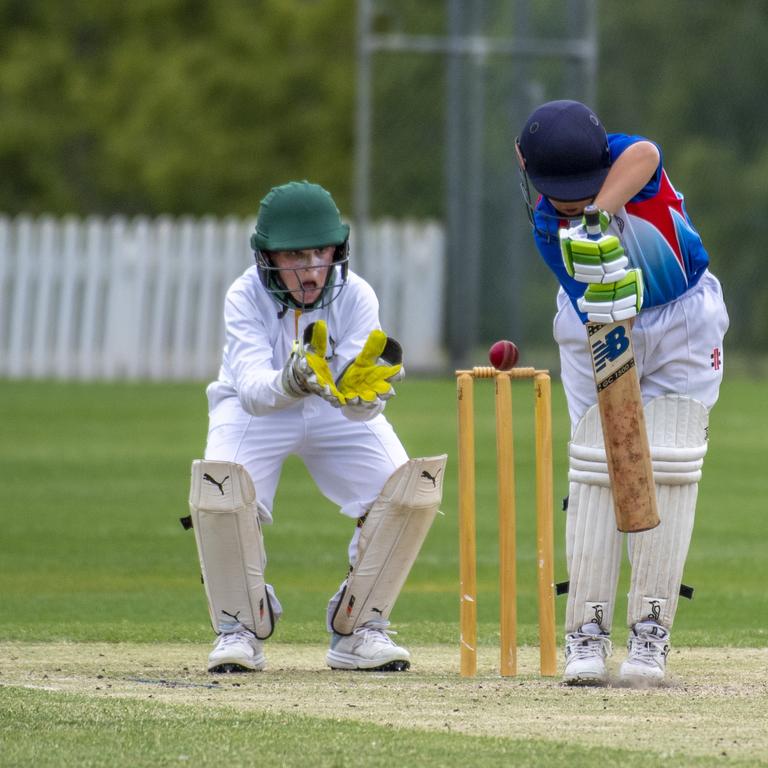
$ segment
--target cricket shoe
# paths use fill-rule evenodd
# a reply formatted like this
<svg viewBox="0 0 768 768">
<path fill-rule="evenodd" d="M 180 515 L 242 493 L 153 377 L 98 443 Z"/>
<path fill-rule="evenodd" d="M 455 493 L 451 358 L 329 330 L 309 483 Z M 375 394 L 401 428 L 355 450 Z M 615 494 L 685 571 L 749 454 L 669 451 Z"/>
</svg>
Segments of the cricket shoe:
<svg viewBox="0 0 768 768">
<path fill-rule="evenodd" d="M 382 671 L 406 671 L 410 666 L 410 654 L 406 649 L 395 644 L 389 636 L 394 633 L 377 624 L 370 623 L 356 628 L 350 636 L 343 636 L 333 632 L 330 648 L 326 657 L 326 662 L 331 669 Z"/>
<path fill-rule="evenodd" d="M 622 664 L 620 668 L 620 678 L 623 683 L 637 686 L 642 685 L 650 686 L 660 684 L 665 679 L 666 661 L 669 651 L 669 631 L 655 622 L 639 622 L 632 627 L 628 643 L 628 657 Z"/>
<path fill-rule="evenodd" d="M 565 655 L 566 660 L 563 678 L 563 682 L 568 685 L 597 686 L 606 684 L 608 679 L 606 660 L 612 653 L 612 646 L 608 635 L 603 633 L 598 624 L 590 623 L 582 626 L 578 632 L 566 634 Z"/>
<path fill-rule="evenodd" d="M 255 637 L 250 631 L 242 630 L 220 634 L 217 639 L 208 659 L 208 671 L 212 673 L 223 673 L 261 671 L 266 667 L 266 658 L 263 651 L 263 642 Z"/>
</svg>

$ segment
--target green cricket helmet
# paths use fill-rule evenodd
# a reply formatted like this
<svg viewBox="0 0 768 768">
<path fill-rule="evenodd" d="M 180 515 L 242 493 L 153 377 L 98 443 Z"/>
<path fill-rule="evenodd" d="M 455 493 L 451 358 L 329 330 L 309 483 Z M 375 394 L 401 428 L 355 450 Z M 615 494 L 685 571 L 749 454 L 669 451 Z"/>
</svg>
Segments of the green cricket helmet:
<svg viewBox="0 0 768 768">
<path fill-rule="evenodd" d="M 255 232 L 251 236 L 250 243 L 254 251 L 261 283 L 284 308 L 308 311 L 325 307 L 333 301 L 347 282 L 349 253 L 349 226 L 341 221 L 340 213 L 330 193 L 320 186 L 306 181 L 293 181 L 274 188 L 261 200 Z M 272 252 L 320 248 L 335 245 L 332 268 L 328 270 L 326 281 L 320 296 L 310 304 L 298 303 L 287 289 L 271 257 Z"/>
</svg>

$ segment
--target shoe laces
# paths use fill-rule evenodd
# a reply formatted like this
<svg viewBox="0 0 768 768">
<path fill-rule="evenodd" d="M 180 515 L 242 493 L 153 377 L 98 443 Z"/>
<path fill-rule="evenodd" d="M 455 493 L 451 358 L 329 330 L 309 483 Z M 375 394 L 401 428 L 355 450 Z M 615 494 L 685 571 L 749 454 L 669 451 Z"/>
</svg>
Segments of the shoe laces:
<svg viewBox="0 0 768 768">
<path fill-rule="evenodd" d="M 581 632 L 577 632 L 567 635 L 569 655 L 579 659 L 584 659 L 591 658 L 598 654 L 607 657 L 612 655 L 612 642 L 607 636 L 590 634 Z"/>
<path fill-rule="evenodd" d="M 243 630 L 229 633 L 223 633 L 219 636 L 218 645 L 221 647 L 225 647 L 233 644 L 244 643 L 249 643 L 253 636 L 250 632 Z"/>
<path fill-rule="evenodd" d="M 661 638 L 655 637 L 647 632 L 641 632 L 631 634 L 628 643 L 628 648 L 629 656 L 634 660 L 651 665 L 663 663 L 669 651 L 668 638 L 668 634 Z"/>
<path fill-rule="evenodd" d="M 371 639 L 389 645 L 394 646 L 395 644 L 389 635 L 396 635 L 397 631 L 387 629 L 388 622 L 376 623 L 370 622 L 361 626 L 354 630 L 353 634 L 360 637 L 364 640 Z"/>
</svg>

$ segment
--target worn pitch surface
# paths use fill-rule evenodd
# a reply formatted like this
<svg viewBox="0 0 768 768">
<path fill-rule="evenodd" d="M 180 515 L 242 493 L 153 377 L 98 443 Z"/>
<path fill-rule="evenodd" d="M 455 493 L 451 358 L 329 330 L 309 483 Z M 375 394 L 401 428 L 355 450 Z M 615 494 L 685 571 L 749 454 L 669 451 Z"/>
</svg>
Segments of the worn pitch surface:
<svg viewBox="0 0 768 768">
<path fill-rule="evenodd" d="M 633 690 L 614 685 L 604 688 L 566 688 L 556 680 L 537 677 L 537 648 L 523 648 L 520 652 L 520 677 L 500 679 L 493 649 L 482 650 L 477 678 L 459 678 L 457 650 L 444 646 L 414 646 L 413 668 L 402 674 L 335 672 L 324 666 L 324 647 L 273 643 L 268 648 L 268 669 L 261 673 L 211 676 L 203 669 L 209 646 L 197 644 L 1 643 L 0 680 L 1 686 L 83 694 L 97 698 L 129 697 L 193 707 L 229 707 L 251 715 L 260 712 L 301 714 L 336 720 L 362 720 L 401 728 L 462 732 L 475 735 L 539 739 L 634 750 L 645 750 L 660 757 L 683 755 L 748 759 L 768 755 L 768 649 L 674 648 L 670 658 L 670 680 L 661 689 Z M 610 664 L 614 673 L 622 657 L 619 653 Z"/>
</svg>

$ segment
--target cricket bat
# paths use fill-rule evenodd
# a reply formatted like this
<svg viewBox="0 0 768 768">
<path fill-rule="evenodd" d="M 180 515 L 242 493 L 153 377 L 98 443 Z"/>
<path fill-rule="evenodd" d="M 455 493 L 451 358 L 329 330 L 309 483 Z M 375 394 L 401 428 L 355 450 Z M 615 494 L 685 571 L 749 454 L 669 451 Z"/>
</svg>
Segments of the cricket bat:
<svg viewBox="0 0 768 768">
<path fill-rule="evenodd" d="M 632 319 L 608 324 L 587 322 L 587 329 L 598 402 L 618 530 L 625 532 L 637 532 L 651 529 L 659 525 L 653 470 L 631 334 Z M 589 236 L 600 237 L 599 212 L 595 205 L 585 207 L 585 221 Z"/>
</svg>

